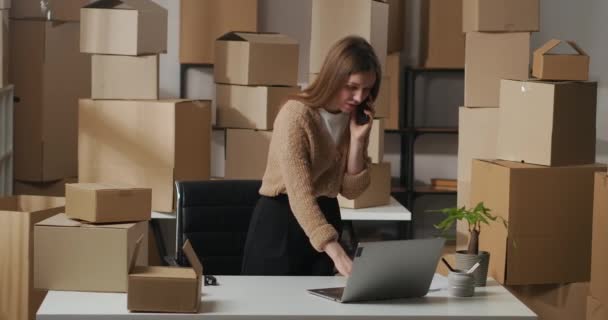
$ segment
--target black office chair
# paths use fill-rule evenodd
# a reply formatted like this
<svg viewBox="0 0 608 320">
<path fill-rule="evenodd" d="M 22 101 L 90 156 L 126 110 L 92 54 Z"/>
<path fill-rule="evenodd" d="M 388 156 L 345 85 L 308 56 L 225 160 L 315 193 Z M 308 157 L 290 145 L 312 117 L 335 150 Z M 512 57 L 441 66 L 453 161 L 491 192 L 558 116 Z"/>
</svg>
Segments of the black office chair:
<svg viewBox="0 0 608 320">
<path fill-rule="evenodd" d="M 186 240 L 190 240 L 194 250 L 201 261 L 205 274 L 216 275 L 240 275 L 243 252 L 249 224 L 253 210 L 260 196 L 258 192 L 261 186 L 261 180 L 217 180 L 215 181 L 184 181 L 175 183 L 177 198 L 176 262 L 182 266 L 187 266 L 188 262 L 182 250 L 182 246 Z"/>
</svg>

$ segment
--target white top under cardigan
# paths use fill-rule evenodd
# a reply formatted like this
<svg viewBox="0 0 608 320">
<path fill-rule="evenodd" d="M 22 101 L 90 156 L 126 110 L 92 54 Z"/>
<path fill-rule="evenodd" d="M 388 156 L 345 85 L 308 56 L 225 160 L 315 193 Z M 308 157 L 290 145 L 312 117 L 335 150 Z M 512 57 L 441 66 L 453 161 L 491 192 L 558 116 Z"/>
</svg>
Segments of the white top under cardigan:
<svg viewBox="0 0 608 320">
<path fill-rule="evenodd" d="M 323 108 L 319 108 L 319 112 L 323 119 L 327 129 L 330 134 L 335 145 L 337 145 L 346 127 L 349 123 L 350 114 L 341 112 L 337 113 L 331 113 Z"/>
</svg>

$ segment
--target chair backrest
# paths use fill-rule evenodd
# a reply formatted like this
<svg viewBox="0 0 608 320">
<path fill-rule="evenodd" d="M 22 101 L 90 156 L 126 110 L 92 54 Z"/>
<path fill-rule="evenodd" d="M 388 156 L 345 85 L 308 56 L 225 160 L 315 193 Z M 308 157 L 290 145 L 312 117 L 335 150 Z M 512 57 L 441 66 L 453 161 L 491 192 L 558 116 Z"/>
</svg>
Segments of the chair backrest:
<svg viewBox="0 0 608 320">
<path fill-rule="evenodd" d="M 216 275 L 238 275 L 240 272 L 244 246 L 252 213 L 259 197 L 259 190 L 262 182 L 258 180 L 215 180 L 213 181 L 182 181 L 176 182 L 177 207 L 176 246 L 176 260 L 179 265 L 186 266 L 188 262 L 181 248 L 186 240 L 190 241 L 203 266 L 205 274 Z"/>
</svg>

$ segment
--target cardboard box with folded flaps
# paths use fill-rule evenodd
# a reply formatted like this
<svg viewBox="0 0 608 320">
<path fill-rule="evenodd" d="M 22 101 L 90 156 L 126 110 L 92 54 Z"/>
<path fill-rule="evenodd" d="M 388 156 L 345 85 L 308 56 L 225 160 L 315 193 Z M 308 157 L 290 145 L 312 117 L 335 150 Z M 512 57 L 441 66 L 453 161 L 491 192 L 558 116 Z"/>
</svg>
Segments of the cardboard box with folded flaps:
<svg viewBox="0 0 608 320">
<path fill-rule="evenodd" d="M 218 38 L 215 43 L 215 53 L 214 78 L 216 83 L 244 85 L 291 86 L 296 86 L 298 78 L 299 45 L 297 41 L 285 35 L 274 33 L 230 32 Z"/>
<path fill-rule="evenodd" d="M 203 266 L 200 262 L 188 239 L 183 246 L 183 250 L 192 268 L 170 267 L 137 267 L 132 263 L 129 269 L 129 279 L 127 295 L 127 308 L 132 311 L 163 312 L 174 312 L 195 313 L 199 311 L 201 299 Z M 137 243 L 135 248 L 133 262 L 138 254 L 142 239 L 140 238 Z"/>
<path fill-rule="evenodd" d="M 150 0 L 98 0 L 82 8 L 80 12 L 80 49 L 82 53 L 128 55 L 135 56 L 146 54 L 155 54 L 167 52 L 167 39 L 168 13 L 166 9 Z"/>
<path fill-rule="evenodd" d="M 534 77 L 544 80 L 561 80 L 584 81 L 588 80 L 590 57 L 584 50 L 573 41 L 564 41 L 556 39 L 552 39 L 536 50 L 533 55 L 533 69 L 532 73 Z M 550 52 L 564 42 L 576 52 L 575 54 L 562 54 L 552 53 Z"/>
</svg>

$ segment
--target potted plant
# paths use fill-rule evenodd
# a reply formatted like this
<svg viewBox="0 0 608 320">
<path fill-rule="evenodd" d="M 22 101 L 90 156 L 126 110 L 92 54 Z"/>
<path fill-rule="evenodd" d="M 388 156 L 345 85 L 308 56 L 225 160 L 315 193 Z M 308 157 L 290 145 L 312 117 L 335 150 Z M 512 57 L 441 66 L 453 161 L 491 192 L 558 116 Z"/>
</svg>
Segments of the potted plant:
<svg viewBox="0 0 608 320">
<path fill-rule="evenodd" d="M 480 262 L 480 266 L 474 271 L 475 282 L 476 286 L 485 286 L 490 256 L 489 252 L 483 251 L 479 253 L 479 238 L 481 231 L 482 224 L 488 225 L 492 222 L 497 220 L 501 221 L 506 229 L 507 225 L 507 221 L 501 217 L 492 215 L 489 208 L 485 207 L 483 202 L 479 202 L 474 208 L 459 207 L 447 208 L 435 211 L 444 214 L 446 217 L 439 223 L 433 226 L 444 233 L 447 232 L 457 220 L 464 220 L 468 222 L 469 240 L 467 250 L 460 250 L 456 252 L 456 269 L 467 270 L 472 267 L 475 263 Z"/>
</svg>

